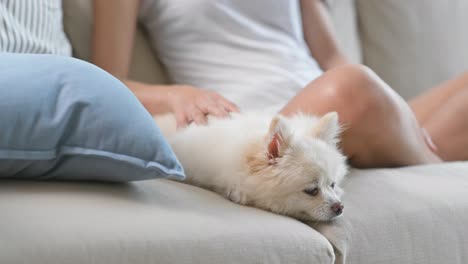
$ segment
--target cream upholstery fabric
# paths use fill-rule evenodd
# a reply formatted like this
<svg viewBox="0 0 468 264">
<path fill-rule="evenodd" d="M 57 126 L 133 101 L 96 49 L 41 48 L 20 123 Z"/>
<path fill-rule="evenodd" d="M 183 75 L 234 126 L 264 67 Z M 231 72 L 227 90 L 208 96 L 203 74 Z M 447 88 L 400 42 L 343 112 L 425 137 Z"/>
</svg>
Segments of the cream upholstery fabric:
<svg viewBox="0 0 468 264">
<path fill-rule="evenodd" d="M 321 225 L 316 227 L 334 246 L 338 264 L 358 264 L 375 263 L 386 264 L 397 263 L 420 264 L 437 264 L 441 263 L 462 264 L 468 263 L 468 200 L 468 162 L 460 162 L 423 166 L 419 166 L 395 169 L 365 170 L 355 170 L 348 176 L 344 186 L 345 193 L 344 197 L 345 211 L 344 217 L 332 225 Z"/>
<path fill-rule="evenodd" d="M 179 183 L 162 180 L 154 180 L 129 184 L 115 184 L 2 181 L 0 185 L 0 263 L 9 264 L 31 263 L 39 264 L 127 264 L 172 263 L 176 264 L 193 263 L 205 264 L 210 263 L 305 263 L 319 263 L 330 264 L 334 262 L 333 248 L 324 237 L 308 226 L 295 220 L 247 207 L 240 206 L 230 202 L 213 193 L 194 187 Z"/>
<path fill-rule="evenodd" d="M 468 1 L 462 0 L 441 1 L 437 0 L 357 0 L 357 7 L 360 19 L 359 23 L 364 54 L 364 63 L 368 65 L 373 69 L 396 90 L 406 98 L 412 97 L 443 81 L 453 77 L 457 74 L 468 70 Z"/>
</svg>

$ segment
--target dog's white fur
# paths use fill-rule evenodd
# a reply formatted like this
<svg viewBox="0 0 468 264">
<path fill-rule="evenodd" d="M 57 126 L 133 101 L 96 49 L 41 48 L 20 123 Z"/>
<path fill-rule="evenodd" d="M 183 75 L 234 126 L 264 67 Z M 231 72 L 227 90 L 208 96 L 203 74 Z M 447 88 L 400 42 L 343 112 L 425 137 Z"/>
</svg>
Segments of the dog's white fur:
<svg viewBox="0 0 468 264">
<path fill-rule="evenodd" d="M 291 117 L 275 116 L 261 113 L 235 114 L 229 119 L 211 119 L 207 126 L 192 125 L 169 136 L 169 142 L 185 169 L 188 183 L 212 190 L 237 203 L 256 207 L 303 220 L 324 221 L 331 220 L 337 216 L 330 207 L 340 201 L 341 189 L 337 186 L 347 172 L 346 159 L 337 148 L 337 140 L 340 130 L 337 113 L 331 112 L 320 118 L 311 115 L 299 114 Z M 318 194 L 313 196 L 303 191 L 318 188 Z M 168 122 L 161 119 L 158 122 Z M 332 183 L 337 183 L 334 189 Z"/>
</svg>

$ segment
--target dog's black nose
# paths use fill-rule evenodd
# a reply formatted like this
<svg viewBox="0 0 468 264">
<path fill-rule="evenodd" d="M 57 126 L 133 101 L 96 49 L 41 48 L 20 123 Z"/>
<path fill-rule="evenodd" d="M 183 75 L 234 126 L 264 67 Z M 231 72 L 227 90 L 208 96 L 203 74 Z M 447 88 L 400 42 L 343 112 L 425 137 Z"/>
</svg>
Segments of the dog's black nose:
<svg viewBox="0 0 468 264">
<path fill-rule="evenodd" d="M 331 209 L 337 216 L 342 214 L 344 207 L 344 205 L 340 202 L 336 202 L 338 203 L 334 203 L 331 207 Z"/>
</svg>

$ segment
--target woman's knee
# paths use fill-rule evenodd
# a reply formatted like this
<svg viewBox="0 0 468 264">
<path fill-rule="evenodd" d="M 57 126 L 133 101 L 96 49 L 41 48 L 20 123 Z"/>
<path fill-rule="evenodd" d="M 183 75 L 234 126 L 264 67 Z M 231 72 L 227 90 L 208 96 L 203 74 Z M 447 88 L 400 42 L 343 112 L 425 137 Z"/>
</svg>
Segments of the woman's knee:
<svg viewBox="0 0 468 264">
<path fill-rule="evenodd" d="M 367 67 L 362 65 L 354 65 L 350 64 L 339 67 L 327 72 L 324 76 L 323 82 L 319 90 L 316 95 L 321 97 L 325 101 L 330 103 L 348 119 L 354 120 L 370 113 L 376 114 L 381 112 L 393 104 L 391 92 L 388 91 L 389 87 L 381 80 L 377 76 L 374 72 Z"/>
</svg>

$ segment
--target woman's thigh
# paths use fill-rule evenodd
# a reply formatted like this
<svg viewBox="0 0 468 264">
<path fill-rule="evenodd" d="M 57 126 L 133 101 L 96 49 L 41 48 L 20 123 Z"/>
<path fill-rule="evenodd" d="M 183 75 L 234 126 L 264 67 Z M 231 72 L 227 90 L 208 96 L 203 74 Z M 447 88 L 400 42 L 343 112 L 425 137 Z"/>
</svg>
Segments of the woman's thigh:
<svg viewBox="0 0 468 264">
<path fill-rule="evenodd" d="M 288 115 L 298 112 L 302 112 L 321 115 L 331 111 L 338 112 L 341 124 L 345 127 L 342 137 L 342 148 L 353 164 L 360 167 L 399 166 L 435 162 L 440 161 L 430 150 L 426 144 L 418 123 L 408 104 L 374 73 L 366 67 L 357 65 L 347 65 L 328 71 L 308 85 L 281 110 L 282 114 Z"/>
</svg>

